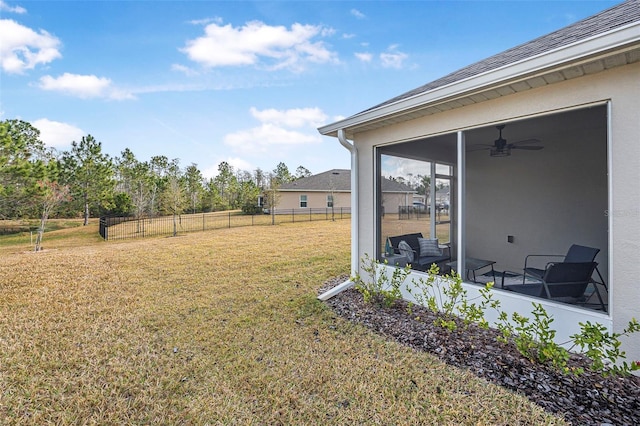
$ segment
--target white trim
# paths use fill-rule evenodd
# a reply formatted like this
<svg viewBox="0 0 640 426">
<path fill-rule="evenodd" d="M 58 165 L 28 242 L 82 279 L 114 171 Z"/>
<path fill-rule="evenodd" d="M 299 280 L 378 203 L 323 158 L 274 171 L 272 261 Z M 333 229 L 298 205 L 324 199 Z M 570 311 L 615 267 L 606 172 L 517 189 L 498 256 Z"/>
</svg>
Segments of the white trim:
<svg viewBox="0 0 640 426">
<path fill-rule="evenodd" d="M 457 166 L 458 170 L 457 177 L 457 256 L 458 273 L 462 276 L 465 277 L 465 263 L 466 233 L 465 229 L 466 221 L 465 211 L 466 209 L 466 199 L 465 195 L 466 187 L 465 179 L 466 173 L 466 161 L 465 138 L 465 133 L 461 131 L 457 131 Z"/>
<path fill-rule="evenodd" d="M 607 222 L 608 230 L 608 268 L 606 280 L 607 282 L 607 312 L 609 317 L 613 319 L 613 296 L 612 298 L 614 284 L 613 283 L 614 255 L 613 254 L 615 250 L 614 237 L 613 215 L 609 213 Z M 608 197 L 608 212 L 613 212 L 613 168 L 612 137 L 613 133 L 612 128 L 612 105 L 610 100 L 606 103 L 607 111 L 607 148 L 607 175 Z"/>
<path fill-rule="evenodd" d="M 344 131 L 340 129 L 337 136 L 339 141 L 344 147 L 350 151 L 351 157 L 351 251 L 351 275 L 354 276 L 358 274 L 359 258 L 359 239 L 358 227 L 359 221 L 358 217 L 359 211 L 359 205 L 358 196 L 359 192 L 358 183 L 358 160 L 357 149 L 354 143 L 350 143 L 346 138 Z M 318 296 L 318 299 L 324 301 L 355 285 L 349 278 L 348 280 Z"/>
<path fill-rule="evenodd" d="M 430 203 L 429 201 L 430 211 L 434 214 L 430 214 L 430 232 L 431 238 L 437 238 L 437 231 L 435 215 L 436 207 L 436 183 L 435 181 L 437 177 L 436 172 L 436 163 L 433 161 L 431 161 L 430 174 Z"/>
</svg>

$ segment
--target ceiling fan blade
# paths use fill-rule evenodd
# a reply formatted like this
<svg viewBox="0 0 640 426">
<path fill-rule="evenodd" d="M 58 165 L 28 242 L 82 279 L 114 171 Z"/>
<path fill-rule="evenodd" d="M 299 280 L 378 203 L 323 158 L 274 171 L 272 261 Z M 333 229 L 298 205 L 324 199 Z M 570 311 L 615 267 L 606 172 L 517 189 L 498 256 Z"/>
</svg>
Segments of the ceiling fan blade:
<svg viewBox="0 0 640 426">
<path fill-rule="evenodd" d="M 512 146 L 509 148 L 513 149 L 530 150 L 541 150 L 545 147 L 541 146 Z"/>
<path fill-rule="evenodd" d="M 469 152 L 483 150 L 488 150 L 493 148 L 493 145 L 479 144 L 474 144 L 476 145 L 471 145 L 467 147 L 466 151 Z"/>
<path fill-rule="evenodd" d="M 515 142 L 510 144 L 513 147 L 519 145 L 524 145 L 536 143 L 540 143 L 540 140 L 538 139 L 525 139 L 527 140 L 523 140 Z"/>
</svg>

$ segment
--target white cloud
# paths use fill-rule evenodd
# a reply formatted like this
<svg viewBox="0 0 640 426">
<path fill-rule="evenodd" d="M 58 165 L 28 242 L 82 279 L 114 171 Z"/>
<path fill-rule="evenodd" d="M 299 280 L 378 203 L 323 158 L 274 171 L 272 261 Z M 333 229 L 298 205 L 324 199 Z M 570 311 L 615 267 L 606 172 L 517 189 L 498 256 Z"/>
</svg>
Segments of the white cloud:
<svg viewBox="0 0 640 426">
<path fill-rule="evenodd" d="M 360 11 L 354 8 L 350 10 L 351 15 L 358 19 L 366 19 L 366 15 Z"/>
<path fill-rule="evenodd" d="M 56 78 L 47 75 L 40 78 L 40 83 L 39 87 L 44 90 L 61 92 L 73 96 L 85 99 L 90 98 L 105 98 L 117 100 L 131 99 L 135 98 L 130 92 L 114 87 L 110 79 L 93 75 L 82 75 L 66 73 Z"/>
<path fill-rule="evenodd" d="M 58 49 L 62 43 L 55 37 L 43 30 L 37 32 L 12 20 L 0 19 L 0 52 L 0 58 L 1 68 L 8 73 L 15 73 L 19 74 L 29 69 L 33 69 L 36 65 L 49 63 L 62 56 Z"/>
<path fill-rule="evenodd" d="M 197 20 L 193 20 L 189 21 L 190 24 L 195 25 L 206 25 L 212 23 L 222 24 L 223 23 L 223 19 L 219 17 L 214 17 L 212 18 L 206 18 Z"/>
<path fill-rule="evenodd" d="M 388 68 L 395 68 L 399 69 L 403 67 L 404 62 L 408 57 L 408 55 L 402 52 L 397 51 L 397 46 L 393 45 L 388 48 L 387 52 L 385 52 L 380 54 L 380 59 L 383 67 Z"/>
<path fill-rule="evenodd" d="M 282 150 L 285 146 L 290 146 L 312 144 L 319 142 L 319 137 L 301 132 L 290 130 L 266 123 L 258 127 L 246 130 L 239 131 L 225 136 L 224 143 L 232 148 L 237 152 L 248 154 L 253 153 L 264 153 L 268 152 L 272 149 Z"/>
<path fill-rule="evenodd" d="M 293 24 L 289 30 L 283 26 L 270 26 L 258 21 L 252 21 L 241 27 L 235 28 L 228 24 L 223 26 L 215 23 L 210 24 L 205 27 L 205 35 L 192 40 L 187 41 L 186 46 L 180 50 L 187 55 L 189 59 L 205 67 L 242 66 L 259 66 L 269 69 L 289 69 L 295 71 L 302 71 L 308 62 L 315 63 L 337 62 L 337 54 L 329 50 L 322 41 L 313 41 L 316 37 L 330 35 L 333 30 L 318 26 L 297 24 Z"/>
<path fill-rule="evenodd" d="M 303 127 L 308 127 L 315 128 L 325 123 L 328 117 L 318 108 L 307 108 L 284 110 L 268 109 L 260 111 L 253 107 L 249 110 L 253 117 L 264 123 L 272 124 L 281 126 L 298 128 Z"/>
<path fill-rule="evenodd" d="M 54 121 L 44 118 L 33 121 L 33 126 L 40 130 L 40 138 L 48 147 L 63 147 L 70 146 L 71 142 L 79 140 L 86 134 L 82 129 L 66 123 Z"/>
<path fill-rule="evenodd" d="M 354 53 L 355 57 L 361 61 L 364 62 L 371 62 L 373 57 L 374 56 L 370 53 L 363 52 L 361 53 Z"/>
<path fill-rule="evenodd" d="M 199 73 L 195 70 L 186 66 L 179 64 L 172 64 L 171 69 L 173 71 L 181 72 L 185 75 L 190 77 L 199 75 Z"/>
<path fill-rule="evenodd" d="M 4 1 L 0 0 L 0 11 L 3 11 L 12 13 L 23 14 L 27 12 L 28 11 L 24 8 L 20 6 L 11 7 L 6 3 Z"/>
<path fill-rule="evenodd" d="M 261 122 L 260 126 L 225 135 L 224 143 L 235 151 L 245 154 L 256 154 L 274 152 L 282 153 L 284 149 L 320 143 L 320 137 L 316 130 L 318 126 L 326 122 L 327 117 L 319 108 L 310 108 L 283 110 L 268 109 L 261 111 L 251 107 L 250 114 Z"/>
</svg>

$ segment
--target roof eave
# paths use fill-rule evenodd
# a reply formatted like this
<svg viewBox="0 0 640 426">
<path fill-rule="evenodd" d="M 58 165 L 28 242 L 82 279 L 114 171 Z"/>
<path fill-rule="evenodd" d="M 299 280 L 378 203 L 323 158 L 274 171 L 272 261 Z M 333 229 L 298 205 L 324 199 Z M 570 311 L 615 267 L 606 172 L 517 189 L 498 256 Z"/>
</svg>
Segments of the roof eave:
<svg viewBox="0 0 640 426">
<path fill-rule="evenodd" d="M 613 54 L 629 45 L 640 42 L 640 22 L 634 22 L 626 26 L 560 47 L 520 61 L 430 90 L 408 98 L 361 113 L 319 128 L 321 135 L 336 136 L 339 129 L 344 129 L 348 134 L 350 129 L 384 118 L 402 115 L 409 112 L 455 98 L 467 96 L 484 89 L 544 71 L 548 72 L 583 60 L 587 58 L 608 53 Z"/>
</svg>

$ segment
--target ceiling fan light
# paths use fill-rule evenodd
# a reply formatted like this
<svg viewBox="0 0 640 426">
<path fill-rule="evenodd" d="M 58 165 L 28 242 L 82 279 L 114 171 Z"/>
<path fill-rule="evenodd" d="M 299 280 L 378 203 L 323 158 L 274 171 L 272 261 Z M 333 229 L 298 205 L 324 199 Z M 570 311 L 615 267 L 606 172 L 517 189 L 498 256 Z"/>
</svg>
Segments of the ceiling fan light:
<svg viewBox="0 0 640 426">
<path fill-rule="evenodd" d="M 503 157 L 510 156 L 511 154 L 511 149 L 507 147 L 508 148 L 499 149 L 495 148 L 491 148 L 490 152 L 490 156 L 493 157 Z"/>
</svg>

